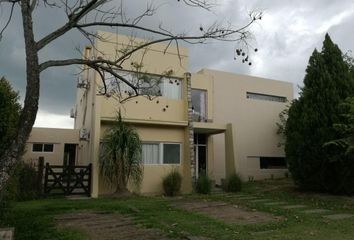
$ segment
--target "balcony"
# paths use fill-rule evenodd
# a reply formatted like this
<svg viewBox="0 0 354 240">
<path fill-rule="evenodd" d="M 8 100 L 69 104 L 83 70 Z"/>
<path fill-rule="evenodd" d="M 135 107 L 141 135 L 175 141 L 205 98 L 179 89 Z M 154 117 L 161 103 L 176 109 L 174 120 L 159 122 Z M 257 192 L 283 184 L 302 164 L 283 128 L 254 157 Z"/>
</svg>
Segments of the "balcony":
<svg viewBox="0 0 354 240">
<path fill-rule="evenodd" d="M 123 117 L 129 121 L 138 122 L 156 122 L 168 124 L 183 124 L 187 121 L 185 113 L 185 101 L 182 99 L 183 95 L 183 80 L 179 78 L 174 77 L 157 75 L 145 73 L 141 73 L 117 70 L 118 73 L 127 80 L 128 80 L 130 84 L 137 88 L 140 96 L 132 98 L 128 101 L 120 102 L 120 100 L 125 99 L 135 95 L 135 92 L 125 83 L 111 76 L 106 78 L 107 91 L 111 97 L 109 98 L 101 97 L 101 119 L 107 119 L 115 117 L 117 113 L 117 109 L 121 109 Z"/>
</svg>

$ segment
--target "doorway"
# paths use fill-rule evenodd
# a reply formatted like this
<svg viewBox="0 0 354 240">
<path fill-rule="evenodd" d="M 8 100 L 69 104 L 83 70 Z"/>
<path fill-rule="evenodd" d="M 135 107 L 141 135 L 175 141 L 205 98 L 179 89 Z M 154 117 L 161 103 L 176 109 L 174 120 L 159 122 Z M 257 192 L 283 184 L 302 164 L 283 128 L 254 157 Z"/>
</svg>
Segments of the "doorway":
<svg viewBox="0 0 354 240">
<path fill-rule="evenodd" d="M 197 179 L 200 175 L 207 175 L 207 136 L 204 134 L 199 134 L 195 133 L 194 136 L 194 150 L 196 162 L 196 168 L 197 170 L 196 175 Z"/>
<path fill-rule="evenodd" d="M 66 166 L 74 166 L 76 162 L 76 144 L 65 144 L 64 147 L 64 154 L 63 165 Z"/>
</svg>

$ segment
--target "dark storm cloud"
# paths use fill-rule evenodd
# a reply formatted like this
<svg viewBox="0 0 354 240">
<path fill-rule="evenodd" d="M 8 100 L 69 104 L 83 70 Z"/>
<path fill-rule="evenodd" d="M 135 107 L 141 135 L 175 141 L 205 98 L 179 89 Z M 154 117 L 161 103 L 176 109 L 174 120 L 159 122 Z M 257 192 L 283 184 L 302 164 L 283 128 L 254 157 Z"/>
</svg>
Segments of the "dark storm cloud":
<svg viewBox="0 0 354 240">
<path fill-rule="evenodd" d="M 45 112 L 53 113 L 68 116 L 70 108 L 74 105 L 76 89 L 76 81 L 79 70 L 77 67 L 63 67 L 59 68 L 54 68 L 44 71 L 41 75 L 40 109 Z M 6 31 L 0 45 L 0 75 L 6 76 L 10 81 L 15 89 L 19 91 L 21 95 L 21 101 L 24 97 L 26 84 L 25 79 L 25 57 L 22 24 L 22 20 L 18 11 L 16 11 L 9 27 Z M 52 59 L 63 59 L 75 57 L 81 57 L 74 47 L 81 47 L 86 43 L 79 33 L 74 32 L 70 32 L 61 38 L 55 41 L 49 47 L 42 50 L 39 56 L 41 61 Z M 65 16 L 59 11 L 53 8 L 42 8 L 35 11 L 34 16 L 34 26 L 35 35 L 37 40 L 49 33 L 63 24 L 65 20 Z M 3 16 L 1 23 L 6 19 Z M 6 13 L 6 8 L 2 10 Z"/>
<path fill-rule="evenodd" d="M 291 0 L 287 1 L 279 0 L 266 1 L 262 0 L 215 0 L 216 6 L 212 12 L 186 6 L 180 2 L 173 0 L 155 0 L 153 5 L 158 6 L 156 14 L 139 23 L 143 26 L 157 28 L 159 24 L 175 33 L 198 33 L 200 26 L 207 26 L 215 21 L 224 22 L 232 22 L 236 27 L 241 26 L 247 22 L 247 14 L 253 10 L 264 10 L 264 17 L 260 23 L 253 25 L 251 29 L 255 37 L 251 44 L 259 49 L 258 53 L 253 53 L 251 58 L 254 64 L 250 67 L 234 60 L 234 50 L 236 45 L 232 43 L 215 42 L 205 45 L 183 45 L 189 47 L 189 71 L 196 71 L 202 68 L 210 68 L 233 72 L 283 80 L 292 82 L 296 85 L 301 85 L 308 59 L 314 48 L 321 48 L 325 33 L 329 32 L 333 40 L 345 52 L 354 48 L 354 35 L 352 31 L 354 19 L 354 3 L 350 0 L 333 1 L 329 0 L 317 0 L 307 1 Z M 41 75 L 40 119 L 44 122 L 48 122 L 50 118 L 65 119 L 61 115 L 67 115 L 70 108 L 74 105 L 76 88 L 75 88 L 78 69 L 74 67 L 49 69 Z M 25 86 L 25 62 L 22 26 L 20 15 L 17 11 L 11 24 L 0 44 L 0 75 L 5 75 L 23 97 Z M 78 33 L 73 31 L 67 34 L 40 52 L 40 59 L 63 59 L 81 56 L 74 48 L 81 48 L 87 43 Z M 35 30 L 37 39 L 41 38 L 64 23 L 66 19 L 65 14 L 58 9 L 46 8 L 39 8 L 35 14 Z M 135 0 L 123 1 L 126 17 L 131 18 L 144 11 L 147 5 L 147 1 Z M 0 26 L 3 26 L 4 20 L 8 10 L 3 8 L 0 17 Z M 135 32 L 140 37 L 153 37 L 147 34 Z M 63 125 L 72 123 L 68 120 L 63 120 Z M 112 7 L 121 1 L 117 0 L 112 2 Z M 119 33 L 129 34 L 129 32 L 118 30 Z M 53 124 L 60 124 L 60 120 Z"/>
</svg>

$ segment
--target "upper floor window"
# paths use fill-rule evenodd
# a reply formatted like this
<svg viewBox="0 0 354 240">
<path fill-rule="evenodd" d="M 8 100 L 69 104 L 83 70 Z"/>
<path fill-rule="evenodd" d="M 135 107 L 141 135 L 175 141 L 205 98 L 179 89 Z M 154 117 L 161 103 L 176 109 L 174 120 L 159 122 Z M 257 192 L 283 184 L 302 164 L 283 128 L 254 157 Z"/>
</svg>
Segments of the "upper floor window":
<svg viewBox="0 0 354 240">
<path fill-rule="evenodd" d="M 32 152 L 53 152 L 54 150 L 54 144 L 46 144 L 38 143 L 34 143 L 32 146 Z"/>
<path fill-rule="evenodd" d="M 287 98 L 282 96 L 269 95 L 265 94 L 249 92 L 248 91 L 246 95 L 248 99 L 252 99 L 261 100 L 277 102 L 286 102 L 287 100 Z"/>
<path fill-rule="evenodd" d="M 191 93 L 192 99 L 193 119 L 193 121 L 200 122 L 205 122 L 207 119 L 206 109 L 207 93 L 205 90 L 193 89 L 192 89 Z"/>
<path fill-rule="evenodd" d="M 167 77 L 145 73 L 141 73 L 125 71 L 117 71 L 120 75 L 138 89 L 140 95 L 159 96 L 165 97 L 171 99 L 175 99 L 177 100 L 182 99 L 182 83 L 181 79 L 171 77 Z M 133 89 L 121 80 L 116 81 L 114 77 L 106 77 L 107 91 L 113 93 L 126 93 L 133 92 Z"/>
</svg>

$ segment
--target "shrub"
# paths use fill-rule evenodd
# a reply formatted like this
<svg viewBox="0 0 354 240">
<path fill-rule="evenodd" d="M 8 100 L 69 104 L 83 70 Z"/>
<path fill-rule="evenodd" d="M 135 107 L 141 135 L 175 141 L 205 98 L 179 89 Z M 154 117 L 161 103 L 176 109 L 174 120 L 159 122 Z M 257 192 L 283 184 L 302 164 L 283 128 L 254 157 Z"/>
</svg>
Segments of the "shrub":
<svg viewBox="0 0 354 240">
<path fill-rule="evenodd" d="M 238 174 L 234 174 L 227 178 L 225 183 L 223 187 L 225 192 L 237 192 L 241 191 L 242 187 L 242 183 L 241 179 Z"/>
<path fill-rule="evenodd" d="M 196 188 L 196 192 L 202 194 L 209 194 L 211 192 L 212 182 L 208 176 L 206 175 L 202 175 L 197 179 Z"/>
<path fill-rule="evenodd" d="M 0 225 L 2 224 L 1 220 L 4 219 L 6 214 L 12 206 L 12 203 L 17 200 L 18 184 L 18 176 L 14 174 L 12 175 L 11 175 L 4 188 L 1 192 L 0 197 Z"/>
<path fill-rule="evenodd" d="M 31 200 L 35 199 L 39 197 L 38 187 L 37 176 L 37 172 L 34 166 L 31 164 L 20 162 L 19 167 L 18 165 L 17 177 L 18 181 L 17 188 L 16 200 L 20 201 Z"/>
<path fill-rule="evenodd" d="M 37 172 L 33 165 L 25 163 L 21 161 L 16 164 L 15 168 L 11 171 L 10 177 L 0 195 L 0 219 L 3 219 L 8 211 L 12 206 L 12 202 L 19 201 L 32 200 L 38 198 L 39 196 L 38 188 L 37 183 Z"/>
<path fill-rule="evenodd" d="M 170 196 L 174 196 L 178 194 L 180 190 L 182 182 L 182 177 L 178 170 L 174 169 L 168 174 L 168 175 L 163 178 L 163 187 L 165 195 Z"/>
</svg>

